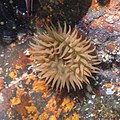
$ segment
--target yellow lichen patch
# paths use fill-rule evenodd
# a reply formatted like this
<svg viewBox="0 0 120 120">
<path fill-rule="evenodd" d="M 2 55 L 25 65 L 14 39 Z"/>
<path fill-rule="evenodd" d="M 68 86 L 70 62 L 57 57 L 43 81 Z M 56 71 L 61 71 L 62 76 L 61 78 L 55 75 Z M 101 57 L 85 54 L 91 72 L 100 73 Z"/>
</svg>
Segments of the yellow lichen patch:
<svg viewBox="0 0 120 120">
<path fill-rule="evenodd" d="M 50 100 L 49 99 L 48 103 L 44 109 L 47 113 L 50 113 L 57 118 L 59 118 L 59 116 L 62 110 L 60 105 L 62 104 L 59 104 L 59 99 L 60 101 L 59 97 L 53 96 L 52 96 Z M 58 107 L 58 105 L 59 105 L 59 106 Z"/>
<path fill-rule="evenodd" d="M 17 95 L 15 96 L 20 98 L 21 96 L 25 95 L 25 89 L 23 88 L 17 88 L 16 94 Z"/>
<path fill-rule="evenodd" d="M 45 91 L 42 96 L 42 98 L 47 99 L 49 97 L 50 93 L 50 91 Z"/>
<path fill-rule="evenodd" d="M 18 72 L 17 71 L 13 71 L 9 73 L 9 76 L 13 79 L 15 80 L 17 78 L 18 74 Z"/>
<path fill-rule="evenodd" d="M 50 113 L 53 115 L 49 117 L 55 117 L 53 118 L 58 119 L 60 116 L 61 112 L 65 113 L 64 114 L 65 117 L 67 113 L 72 110 L 72 109 L 75 105 L 75 101 L 74 101 L 69 98 L 64 98 L 63 100 L 59 98 L 61 97 L 54 96 L 52 96 L 50 100 L 49 99 L 48 103 L 44 109 L 46 112 L 47 113 L 49 114 Z M 77 115 L 75 114 L 73 115 L 76 115 L 76 119 L 77 117 Z"/>
<path fill-rule="evenodd" d="M 64 98 L 64 99 L 61 105 L 63 107 L 61 108 L 65 108 L 63 109 L 65 113 L 69 111 L 74 107 L 75 103 L 74 101 L 69 98 Z"/>
<path fill-rule="evenodd" d="M 36 92 L 41 92 L 42 94 L 42 98 L 47 99 L 48 98 L 50 94 L 50 90 L 48 90 L 48 85 L 46 85 L 44 80 L 35 80 L 33 84 L 32 85 L 33 90 L 32 88 L 32 90 Z"/>
<path fill-rule="evenodd" d="M 29 119 L 36 120 L 38 119 L 40 113 L 39 112 L 35 106 L 34 105 L 33 103 L 31 106 L 25 106 L 26 111 L 27 109 L 28 117 Z"/>
<path fill-rule="evenodd" d="M 18 113 L 22 116 L 26 118 L 28 118 L 29 113 L 28 112 L 26 108 L 24 107 L 29 106 L 31 106 L 31 98 L 30 97 L 26 95 L 23 95 L 19 98 L 21 99 L 21 103 L 15 106 L 16 109 Z"/>
<path fill-rule="evenodd" d="M 72 114 L 74 115 L 72 115 L 65 120 L 80 120 L 80 118 L 79 114 L 75 113 Z"/>
<path fill-rule="evenodd" d="M 57 120 L 56 116 L 55 115 L 51 115 L 53 116 L 50 116 L 49 120 Z"/>
<path fill-rule="evenodd" d="M 79 114 L 75 113 L 73 115 L 73 120 L 80 120 L 80 118 Z"/>
<path fill-rule="evenodd" d="M 21 103 L 21 99 L 19 98 L 13 97 L 15 98 L 11 99 L 11 103 L 12 107 L 13 105 L 17 105 Z"/>
<path fill-rule="evenodd" d="M 48 103 L 45 109 L 47 111 L 55 113 L 53 112 L 55 112 L 57 108 L 57 104 L 56 97 L 54 95 L 48 102 Z"/>
<path fill-rule="evenodd" d="M 33 120 L 37 120 L 39 116 L 40 113 L 38 112 L 34 114 L 35 115 L 31 117 L 32 119 Z"/>
<path fill-rule="evenodd" d="M 26 83 L 27 84 L 28 84 L 32 81 L 30 80 L 34 80 L 35 82 L 36 78 L 35 76 L 32 72 L 31 74 L 27 75 L 26 80 L 27 78 Z"/>
<path fill-rule="evenodd" d="M 60 115 L 62 110 L 63 109 L 59 108 L 54 112 L 54 115 L 57 117 L 55 118 L 59 118 Z"/>
<path fill-rule="evenodd" d="M 16 64 L 15 68 L 18 69 L 22 69 L 22 66 L 17 64 Z"/>
<path fill-rule="evenodd" d="M 11 100 L 11 104 L 13 105 L 17 105 L 21 103 L 21 97 L 25 95 L 25 93 L 24 89 L 17 88 L 16 95 L 16 97 L 13 97 Z"/>
<path fill-rule="evenodd" d="M 48 120 L 48 118 L 49 116 L 47 112 L 43 112 L 39 117 L 38 120 Z"/>
<path fill-rule="evenodd" d="M 28 113 L 34 113 L 38 110 L 37 109 L 33 104 L 30 106 L 25 106 L 25 108 L 26 108 Z"/>
<path fill-rule="evenodd" d="M 47 85 L 46 85 L 44 80 L 37 80 L 36 82 L 35 80 L 32 86 L 34 91 L 38 92 L 42 92 L 42 93 L 47 90 Z"/>
</svg>

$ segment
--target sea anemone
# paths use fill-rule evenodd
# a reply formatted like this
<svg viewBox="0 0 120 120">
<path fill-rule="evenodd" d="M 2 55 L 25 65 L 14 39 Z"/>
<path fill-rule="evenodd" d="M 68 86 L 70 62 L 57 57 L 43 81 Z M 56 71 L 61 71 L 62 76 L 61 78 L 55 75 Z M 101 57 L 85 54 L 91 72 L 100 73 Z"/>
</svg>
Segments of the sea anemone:
<svg viewBox="0 0 120 120">
<path fill-rule="evenodd" d="M 99 69 L 99 68 L 95 66 L 99 64 L 98 56 L 95 53 L 95 49 L 96 49 L 88 38 L 83 39 L 83 37 L 78 35 L 78 31 L 76 27 L 72 32 L 70 25 L 68 28 L 65 22 L 63 29 L 59 23 L 58 24 L 58 29 L 56 29 L 52 24 L 50 27 L 46 25 L 45 27 L 45 31 L 36 33 L 34 37 L 33 42 L 30 43 L 31 48 L 33 49 L 31 52 L 31 56 L 32 64 L 42 79 L 44 79 L 46 83 L 51 85 L 52 88 L 56 88 L 56 90 L 61 90 L 65 87 L 67 87 L 68 93 L 72 87 L 75 91 L 77 87 L 79 89 L 83 88 L 83 84 L 90 84 L 90 82 L 89 78 L 93 78 L 94 79 L 93 73 L 98 73 Z"/>
</svg>

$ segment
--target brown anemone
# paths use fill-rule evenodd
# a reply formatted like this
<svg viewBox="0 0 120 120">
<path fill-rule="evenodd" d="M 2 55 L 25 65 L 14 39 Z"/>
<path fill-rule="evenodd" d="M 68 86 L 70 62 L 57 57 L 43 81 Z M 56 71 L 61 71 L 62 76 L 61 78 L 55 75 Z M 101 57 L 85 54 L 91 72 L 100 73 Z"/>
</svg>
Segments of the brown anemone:
<svg viewBox="0 0 120 120">
<path fill-rule="evenodd" d="M 31 56 L 33 66 L 34 65 L 33 69 L 34 68 L 40 73 L 38 73 L 42 79 L 45 79 L 46 84 L 50 84 L 52 88 L 56 88 L 56 90 L 60 90 L 62 89 L 66 86 L 69 93 L 71 86 L 75 91 L 78 86 L 79 89 L 83 88 L 83 84 L 90 84 L 89 78 L 94 78 L 92 73 L 98 73 L 99 69 L 95 66 L 99 64 L 99 62 L 98 58 L 96 54 L 92 54 L 94 53 L 96 48 L 94 47 L 93 46 L 88 38 L 84 39 L 83 38 L 82 36 L 78 37 L 78 31 L 76 28 L 72 31 L 70 25 L 67 31 L 67 27 L 65 22 L 64 27 L 63 29 L 59 23 L 58 24 L 58 29 L 57 29 L 53 26 L 50 27 L 46 26 L 45 27 L 46 30 L 43 33 L 39 32 L 35 35 L 33 41 L 35 42 L 30 43 L 31 48 L 32 46 L 33 51 L 31 51 Z"/>
</svg>

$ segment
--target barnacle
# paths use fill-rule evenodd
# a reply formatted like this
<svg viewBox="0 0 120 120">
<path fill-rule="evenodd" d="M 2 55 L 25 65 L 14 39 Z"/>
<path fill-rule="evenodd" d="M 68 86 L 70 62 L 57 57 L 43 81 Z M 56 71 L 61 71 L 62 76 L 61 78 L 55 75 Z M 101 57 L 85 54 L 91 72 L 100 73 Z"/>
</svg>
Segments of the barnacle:
<svg viewBox="0 0 120 120">
<path fill-rule="evenodd" d="M 47 84 L 51 84 L 51 87 L 54 88 L 61 90 L 66 86 L 69 93 L 71 86 L 75 91 L 78 86 L 79 89 L 83 88 L 83 84 L 90 84 L 90 82 L 88 78 L 94 78 L 92 74 L 94 73 L 98 73 L 99 69 L 95 66 L 99 64 L 99 62 L 98 58 L 96 54 L 92 54 L 94 53 L 96 48 L 91 45 L 90 39 L 85 38 L 84 40 L 82 36 L 79 37 L 77 28 L 76 28 L 72 31 L 70 25 L 68 28 L 65 22 L 63 29 L 59 23 L 58 24 L 58 28 L 57 30 L 54 26 L 48 27 L 49 26 L 45 25 L 46 31 L 42 33 L 38 32 L 34 37 L 33 42 L 30 43 L 30 45 L 33 50 L 32 52 L 31 50 L 31 56 L 32 64 L 34 64 L 35 68 L 39 73 L 39 74 L 43 80 L 44 79 Z"/>
</svg>

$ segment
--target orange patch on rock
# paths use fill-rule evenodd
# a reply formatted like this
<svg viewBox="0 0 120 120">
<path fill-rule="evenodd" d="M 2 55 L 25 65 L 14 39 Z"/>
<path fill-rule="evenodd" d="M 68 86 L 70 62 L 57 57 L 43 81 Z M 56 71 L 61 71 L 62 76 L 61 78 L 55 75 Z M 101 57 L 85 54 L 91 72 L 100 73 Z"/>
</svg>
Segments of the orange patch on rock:
<svg viewBox="0 0 120 120">
<path fill-rule="evenodd" d="M 10 45 L 11 47 L 15 47 L 16 45 L 16 43 L 11 43 Z"/>
<path fill-rule="evenodd" d="M 107 44 L 106 48 L 109 52 L 113 52 L 116 48 L 117 42 L 113 41 L 115 42 L 112 42 L 108 44 Z"/>
<path fill-rule="evenodd" d="M 1 76 L 0 78 L 0 88 L 1 90 L 4 86 L 4 80 Z"/>
<path fill-rule="evenodd" d="M 104 87 L 107 88 L 111 88 L 112 86 L 112 84 L 111 83 L 108 83 L 104 84 Z"/>
<path fill-rule="evenodd" d="M 80 120 L 80 118 L 79 113 L 78 115 L 75 111 L 73 114 L 74 115 L 72 115 L 65 120 Z"/>
<path fill-rule="evenodd" d="M 17 78 L 18 74 L 18 72 L 17 71 L 13 71 L 9 73 L 9 76 L 13 79 L 15 80 Z"/>
<path fill-rule="evenodd" d="M 19 59 L 14 61 L 13 64 L 13 68 L 17 68 L 16 67 L 25 69 L 28 64 L 29 62 L 30 64 L 31 59 L 30 61 L 29 57 L 24 54 L 24 51 L 20 50 L 22 51 L 19 51 Z"/>
<path fill-rule="evenodd" d="M 71 110 L 74 106 L 75 105 L 75 101 L 74 101 L 69 98 L 64 98 L 64 99 L 61 105 L 64 109 L 63 109 L 65 113 Z"/>
<path fill-rule="evenodd" d="M 53 96 L 52 96 L 50 100 L 49 99 L 48 103 L 44 109 L 47 113 L 50 113 L 57 118 L 59 118 L 59 116 L 61 112 L 61 110 L 62 110 L 60 105 L 59 102 L 59 97 Z M 59 104 L 59 108 L 58 106 Z"/>
<path fill-rule="evenodd" d="M 27 84 L 28 84 L 32 81 L 30 80 L 35 80 L 33 81 L 37 80 L 37 79 L 33 73 L 32 73 L 28 75 L 27 74 L 26 80 L 27 78 L 26 83 Z"/>
<path fill-rule="evenodd" d="M 49 116 L 47 112 L 44 112 L 40 115 L 38 120 L 48 120 L 48 118 Z"/>
<path fill-rule="evenodd" d="M 19 98 L 13 97 L 15 98 L 11 99 L 12 106 L 17 105 L 21 103 L 21 99 Z"/>
<path fill-rule="evenodd" d="M 51 115 L 49 119 L 50 120 L 57 120 L 56 116 L 55 115 Z"/>
<path fill-rule="evenodd" d="M 31 106 L 31 101 L 30 97 L 29 97 L 25 95 L 21 96 L 20 100 L 21 98 L 21 103 L 17 105 L 16 104 L 16 108 L 17 112 L 26 118 L 27 118 L 28 114 L 27 109 L 24 107 L 29 106 Z"/>
<path fill-rule="evenodd" d="M 36 82 L 35 80 L 32 86 L 33 86 L 33 89 L 34 91 L 43 93 L 48 90 L 48 86 L 46 85 L 44 80 L 37 80 Z"/>
<path fill-rule="evenodd" d="M 15 68 L 18 69 L 22 69 L 22 66 L 17 64 L 16 64 Z"/>
</svg>

